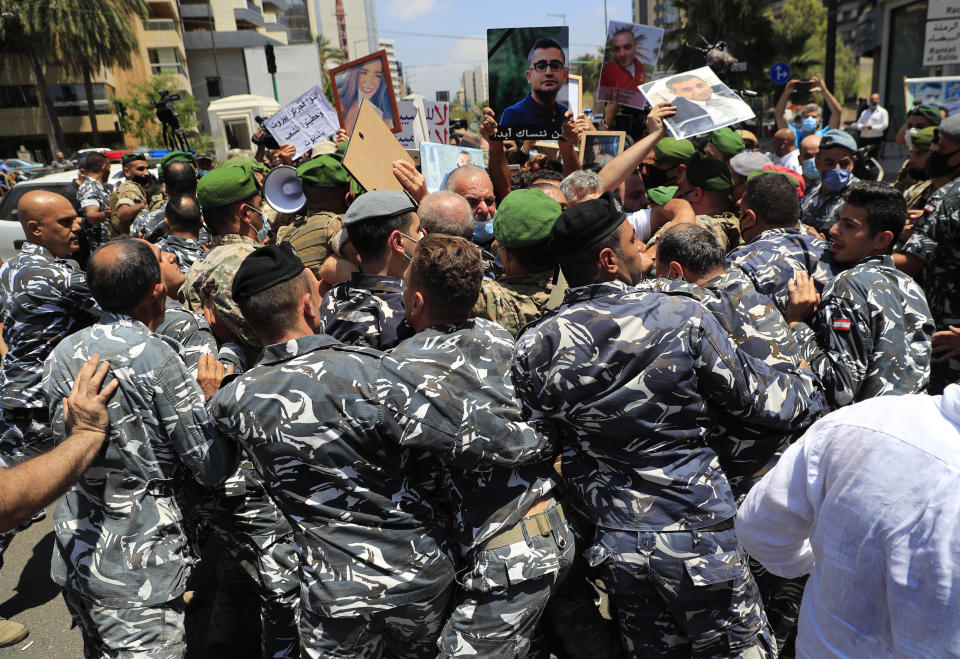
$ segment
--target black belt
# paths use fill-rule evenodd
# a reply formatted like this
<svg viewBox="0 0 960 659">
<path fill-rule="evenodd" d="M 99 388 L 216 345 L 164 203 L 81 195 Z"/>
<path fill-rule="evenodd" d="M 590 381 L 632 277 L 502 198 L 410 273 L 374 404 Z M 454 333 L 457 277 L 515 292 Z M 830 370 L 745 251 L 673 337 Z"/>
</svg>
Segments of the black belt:
<svg viewBox="0 0 960 659">
<path fill-rule="evenodd" d="M 695 530 L 702 532 L 717 532 L 735 529 L 735 517 L 732 517 L 718 523 Z"/>
</svg>

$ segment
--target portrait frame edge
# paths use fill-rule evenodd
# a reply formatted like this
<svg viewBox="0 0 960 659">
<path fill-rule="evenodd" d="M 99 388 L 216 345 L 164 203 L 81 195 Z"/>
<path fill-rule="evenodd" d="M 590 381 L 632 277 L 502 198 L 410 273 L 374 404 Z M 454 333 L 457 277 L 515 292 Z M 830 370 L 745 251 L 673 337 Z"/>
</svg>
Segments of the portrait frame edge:
<svg viewBox="0 0 960 659">
<path fill-rule="evenodd" d="M 618 137 L 618 151 L 615 157 L 617 157 L 623 153 L 626 135 L 626 131 L 587 131 L 582 134 L 579 145 L 579 165 L 582 170 L 586 152 L 586 145 L 588 136 L 602 137 L 606 136 L 609 137 L 614 136 Z"/>
<path fill-rule="evenodd" d="M 403 130 L 399 115 L 398 105 L 395 91 L 393 87 L 386 49 L 382 49 L 367 55 L 351 60 L 329 70 L 329 73 L 335 108 L 337 112 L 341 127 L 345 127 L 344 112 L 336 78 L 337 74 L 353 69 L 375 59 L 379 59 L 382 63 L 382 70 L 384 74 L 384 81 L 388 86 L 388 95 L 393 116 L 393 126 L 390 132 L 399 133 Z"/>
</svg>

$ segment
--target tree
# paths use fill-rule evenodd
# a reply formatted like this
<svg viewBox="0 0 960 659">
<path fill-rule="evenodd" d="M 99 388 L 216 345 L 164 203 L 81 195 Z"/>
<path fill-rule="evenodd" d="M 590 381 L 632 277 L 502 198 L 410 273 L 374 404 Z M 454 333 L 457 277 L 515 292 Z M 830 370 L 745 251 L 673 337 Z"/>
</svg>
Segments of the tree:
<svg viewBox="0 0 960 659">
<path fill-rule="evenodd" d="M 332 65 L 343 63 L 344 59 L 343 51 L 338 47 L 333 46 L 325 36 L 321 34 L 315 38 L 319 53 L 324 93 L 332 103 L 333 96 L 329 73 L 329 69 Z"/>
<path fill-rule="evenodd" d="M 171 74 L 160 74 L 151 77 L 146 84 L 133 85 L 134 95 L 127 97 L 118 97 L 112 100 L 122 102 L 126 107 L 126 116 L 120 118 L 122 130 L 131 135 L 142 146 L 164 148 L 161 139 L 161 127 L 157 119 L 154 105 L 161 89 L 176 90 L 176 81 Z M 180 92 L 181 100 L 173 103 L 181 125 L 193 148 L 199 151 L 208 151 L 213 149 L 213 139 L 199 133 L 200 123 L 196 116 L 197 106 L 196 100 L 192 95 Z"/>
<path fill-rule="evenodd" d="M 602 62 L 603 52 L 603 48 L 599 48 L 594 52 L 581 55 L 576 59 L 572 59 L 570 63 L 570 72 L 582 76 L 581 87 L 583 96 L 584 108 L 581 109 L 591 108 L 595 105 L 594 96 L 599 84 L 599 80 Z"/>
</svg>

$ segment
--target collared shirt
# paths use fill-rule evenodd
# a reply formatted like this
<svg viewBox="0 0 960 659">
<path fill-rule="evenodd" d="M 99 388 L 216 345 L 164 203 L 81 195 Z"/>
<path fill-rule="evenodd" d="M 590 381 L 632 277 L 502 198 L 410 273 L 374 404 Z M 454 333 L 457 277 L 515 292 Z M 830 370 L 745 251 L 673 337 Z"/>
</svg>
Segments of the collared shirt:
<svg viewBox="0 0 960 659">
<path fill-rule="evenodd" d="M 55 542 L 51 573 L 54 582 L 100 605 L 117 608 L 165 603 L 183 593 L 194 559 L 176 494 L 184 479 L 191 478 L 209 487 L 217 484 L 237 467 L 237 452 L 234 444 L 214 438 L 204 404 L 203 394 L 172 343 L 153 333 L 139 321 L 124 315 L 104 313 L 100 322 L 61 341 L 45 363 L 44 390 L 50 409 L 51 425 L 55 438 L 65 438 L 62 398 L 68 395 L 78 372 L 93 353 L 111 364 L 111 376 L 119 379 L 119 391 L 109 402 L 110 432 L 99 455 L 54 511 Z"/>
<path fill-rule="evenodd" d="M 816 659 L 827 657 L 954 657 L 960 644 L 960 567 L 956 548 L 960 545 L 958 498 L 960 483 L 960 388 L 951 384 L 941 396 L 897 396 L 868 400 L 835 412 L 816 423 L 801 440 L 787 450 L 776 467 L 749 493 L 737 516 L 736 535 L 750 555 L 779 576 L 794 577 L 809 573 L 800 610 L 797 657 Z"/>
<path fill-rule="evenodd" d="M 324 296 L 320 311 L 321 331 L 349 345 L 365 346 L 381 350 L 386 350 L 393 347 L 402 340 L 413 335 L 413 330 L 404 317 L 403 282 L 400 278 L 384 275 L 370 275 L 353 271 L 350 279 L 334 286 Z"/>
<path fill-rule="evenodd" d="M 85 276 L 73 261 L 56 257 L 46 248 L 27 241 L 15 258 L 0 266 L 0 286 L 3 302 L 2 312 L 3 338 L 9 349 L 0 366 L 0 408 L 41 408 L 45 406 L 41 384 L 44 360 L 63 338 L 92 323 L 101 313 L 99 307 L 90 295 Z"/>
<path fill-rule="evenodd" d="M 818 182 L 811 188 L 807 189 L 801 201 L 801 222 L 826 235 L 837 220 L 838 212 L 844 203 L 843 192 L 846 188 L 835 193 L 828 193 L 822 189 L 822 182 Z M 851 174 L 847 186 L 858 181 L 857 177 Z"/>
<path fill-rule="evenodd" d="M 886 109 L 878 105 L 875 107 L 869 107 L 862 112 L 856 123 L 858 129 L 862 138 L 871 138 L 882 137 L 889 125 L 889 117 Z"/>
<path fill-rule="evenodd" d="M 206 254 L 206 251 L 201 243 L 194 239 L 171 235 L 168 235 L 155 243 L 160 250 L 172 253 L 177 256 L 179 269 L 182 273 L 186 273 L 190 268 Z"/>
<path fill-rule="evenodd" d="M 770 228 L 757 236 L 751 242 L 730 252 L 725 259 L 726 266 L 739 268 L 750 278 L 758 292 L 772 298 L 783 313 L 789 300 L 788 283 L 794 276 L 795 271 L 804 271 L 812 277 L 819 293 L 843 268 L 834 262 L 826 241 L 810 235 L 797 227 Z"/>
<path fill-rule="evenodd" d="M 732 493 L 707 438 L 720 409 L 762 426 L 805 428 L 825 407 L 811 373 L 803 371 L 779 372 L 740 351 L 713 315 L 688 295 L 636 291 L 617 281 L 568 289 L 562 304 L 520 335 L 514 355 L 513 376 L 519 397 L 535 419 L 542 418 L 556 425 L 562 446 L 565 489 L 577 509 L 595 524 L 611 529 L 663 531 L 702 528 L 730 518 L 735 511 Z"/>
<path fill-rule="evenodd" d="M 805 350 L 805 357 L 820 377 L 829 400 L 834 408 L 875 396 L 909 394 L 925 390 L 930 374 L 931 337 L 934 327 L 924 293 L 912 278 L 896 269 L 891 256 L 875 255 L 866 258 L 838 275 L 822 294 L 822 302 L 808 325 L 802 322 L 793 327 L 794 335 Z"/>
<path fill-rule="evenodd" d="M 529 92 L 522 100 L 508 107 L 503 113 L 498 125 L 510 128 L 521 128 L 536 131 L 544 130 L 548 133 L 543 139 L 557 139 L 553 134 L 560 131 L 567 108 L 558 102 L 551 109 L 534 100 Z M 531 134 L 531 138 L 536 136 Z"/>
<path fill-rule="evenodd" d="M 435 513 L 419 485 L 407 476 L 412 457 L 387 430 L 375 390 L 380 353 L 369 349 L 344 345 L 321 333 L 265 347 L 256 366 L 223 386 L 210 402 L 210 411 L 221 433 L 239 441 L 251 456 L 271 495 L 292 525 L 299 560 L 304 608 L 327 616 L 350 617 L 427 598 L 449 586 L 453 578 L 453 566 L 444 550 L 445 536 L 436 524 Z"/>
</svg>

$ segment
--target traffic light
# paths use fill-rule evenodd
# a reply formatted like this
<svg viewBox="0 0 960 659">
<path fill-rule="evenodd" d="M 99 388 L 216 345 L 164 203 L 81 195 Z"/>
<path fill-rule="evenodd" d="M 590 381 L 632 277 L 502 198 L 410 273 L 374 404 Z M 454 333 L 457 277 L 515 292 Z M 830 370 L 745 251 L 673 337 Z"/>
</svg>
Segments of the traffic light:
<svg viewBox="0 0 960 659">
<path fill-rule="evenodd" d="M 277 70 L 275 56 L 274 51 L 274 47 L 271 43 L 264 46 L 266 56 L 267 66 L 268 73 L 275 74 Z"/>
</svg>

